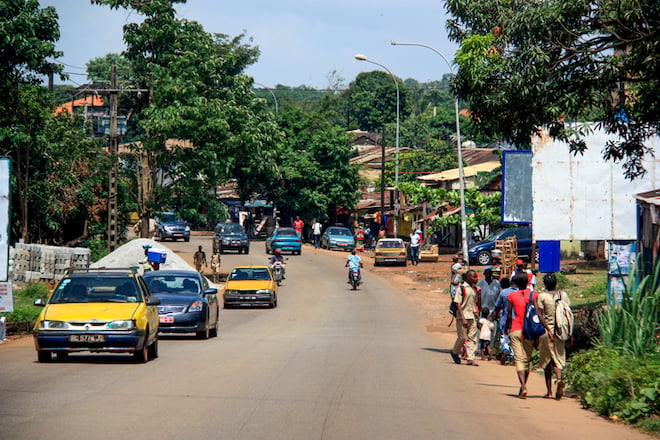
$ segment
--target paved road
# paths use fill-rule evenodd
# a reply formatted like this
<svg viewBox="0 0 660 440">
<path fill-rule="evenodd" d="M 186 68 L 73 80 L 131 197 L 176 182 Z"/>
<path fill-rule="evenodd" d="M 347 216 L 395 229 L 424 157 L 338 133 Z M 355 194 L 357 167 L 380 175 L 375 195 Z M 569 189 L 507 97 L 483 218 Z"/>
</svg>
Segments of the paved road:
<svg viewBox="0 0 660 440">
<path fill-rule="evenodd" d="M 222 310 L 219 337 L 204 341 L 183 337 L 161 337 L 159 358 L 146 364 L 133 364 L 129 356 L 72 355 L 67 363 L 38 364 L 30 338 L 0 346 L 0 439 L 190 439 L 439 439 L 585 438 L 644 438 L 631 430 L 606 422 L 570 403 L 531 398 L 524 401 L 513 397 L 517 391 L 511 368 L 490 366 L 472 367 L 453 365 L 446 349 L 451 342 L 425 331 L 418 312 L 404 296 L 371 273 L 364 273 L 365 285 L 358 291 L 349 290 L 342 262 L 346 254 L 305 248 L 301 256 L 289 256 L 286 279 L 281 287 L 278 308 Z M 254 242 L 249 255 L 223 255 L 223 268 L 246 263 L 262 264 L 266 259 L 262 242 Z M 175 243 L 171 247 L 187 253 L 201 244 L 210 251 L 209 237 L 194 237 L 189 244 Z"/>
</svg>

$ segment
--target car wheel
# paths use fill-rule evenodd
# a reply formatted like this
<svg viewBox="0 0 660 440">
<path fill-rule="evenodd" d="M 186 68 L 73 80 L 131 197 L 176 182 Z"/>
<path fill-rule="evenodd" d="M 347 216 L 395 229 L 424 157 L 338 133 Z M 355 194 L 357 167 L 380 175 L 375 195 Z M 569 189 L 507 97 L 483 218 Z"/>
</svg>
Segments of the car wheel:
<svg viewBox="0 0 660 440">
<path fill-rule="evenodd" d="M 37 352 L 38 360 L 38 362 L 44 363 L 46 362 L 50 362 L 52 359 L 52 353 L 49 351 L 43 350 L 41 350 Z"/>
<path fill-rule="evenodd" d="M 218 336 L 218 321 L 217 316 L 214 327 L 210 330 L 210 337 L 214 338 Z M 216 317 L 218 313 L 216 310 Z"/>
<path fill-rule="evenodd" d="M 184 240 L 184 242 L 189 242 L 190 241 L 190 237 L 185 237 Z"/>
<path fill-rule="evenodd" d="M 64 362 L 68 360 L 69 356 L 68 357 L 69 353 L 64 351 L 63 351 L 61 352 L 57 352 L 56 354 L 56 358 L 58 362 Z"/>
<path fill-rule="evenodd" d="M 245 248 L 244 251 L 245 254 L 249 254 L 249 248 Z"/>
<path fill-rule="evenodd" d="M 159 233 L 155 233 L 154 236 L 154 241 L 162 241 L 161 234 Z"/>
<path fill-rule="evenodd" d="M 476 259 L 477 263 L 481 265 L 486 265 L 490 264 L 492 260 L 491 257 L 490 251 L 486 250 L 482 250 L 477 254 Z"/>
<path fill-rule="evenodd" d="M 158 338 L 156 335 L 156 337 L 152 344 L 148 346 L 148 358 L 151 359 L 156 359 L 158 356 Z"/>
<path fill-rule="evenodd" d="M 133 357 L 135 362 L 138 363 L 146 363 L 148 359 L 148 347 L 146 339 L 142 347 L 138 350 L 134 352 Z M 147 329 L 147 336 L 148 334 L 149 333 Z"/>
<path fill-rule="evenodd" d="M 198 339 L 202 339 L 204 340 L 209 339 L 210 335 L 210 331 L 208 323 L 208 318 L 207 316 L 206 324 L 204 330 L 196 332 L 196 336 Z"/>
</svg>

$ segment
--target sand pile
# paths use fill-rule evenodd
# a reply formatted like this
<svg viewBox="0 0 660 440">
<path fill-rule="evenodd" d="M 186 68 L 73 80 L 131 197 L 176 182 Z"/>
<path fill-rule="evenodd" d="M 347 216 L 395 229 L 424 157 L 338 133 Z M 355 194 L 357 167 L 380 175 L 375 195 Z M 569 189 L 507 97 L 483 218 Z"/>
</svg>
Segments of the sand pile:
<svg viewBox="0 0 660 440">
<path fill-rule="evenodd" d="M 152 245 L 151 250 L 155 250 L 167 253 L 166 262 L 160 265 L 160 270 L 196 270 L 171 250 L 152 240 L 143 238 L 139 238 L 130 241 L 98 261 L 89 265 L 92 268 L 98 268 L 102 267 L 115 268 L 123 268 L 137 266 L 142 267 L 141 263 L 145 256 L 143 246 L 147 244 Z"/>
</svg>

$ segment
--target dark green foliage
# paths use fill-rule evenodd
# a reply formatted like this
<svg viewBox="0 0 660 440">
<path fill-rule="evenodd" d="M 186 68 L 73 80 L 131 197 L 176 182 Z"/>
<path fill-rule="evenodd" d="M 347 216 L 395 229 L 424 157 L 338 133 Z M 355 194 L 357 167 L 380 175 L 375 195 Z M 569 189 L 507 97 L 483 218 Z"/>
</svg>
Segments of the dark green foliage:
<svg viewBox="0 0 660 440">
<path fill-rule="evenodd" d="M 660 392 L 660 356 L 656 354 L 641 358 L 622 354 L 615 350 L 602 347 L 598 347 L 591 350 L 573 356 L 565 372 L 570 384 L 571 389 L 578 393 L 581 403 L 586 407 L 591 407 L 600 414 L 608 416 L 615 415 L 629 422 L 635 422 L 639 420 L 660 414 L 660 400 L 658 396 Z"/>
<path fill-rule="evenodd" d="M 618 1 L 567 0 L 532 2 L 524 0 L 448 0 L 447 9 L 453 17 L 448 24 L 450 38 L 462 45 L 455 58 L 460 70 L 453 84 L 462 100 L 466 102 L 474 116 L 473 120 L 483 132 L 498 134 L 524 148 L 530 143 L 530 136 L 543 127 L 548 127 L 551 136 L 568 142 L 573 152 L 578 153 L 586 148 L 581 131 L 563 125 L 565 121 L 595 121 L 620 138 L 607 144 L 603 151 L 603 158 L 623 162 L 625 177 L 632 179 L 644 175 L 640 161 L 649 153 L 648 138 L 658 133 L 660 125 L 658 106 L 660 94 L 660 37 L 657 31 L 660 21 L 660 9 L 655 1 L 644 0 Z"/>
</svg>

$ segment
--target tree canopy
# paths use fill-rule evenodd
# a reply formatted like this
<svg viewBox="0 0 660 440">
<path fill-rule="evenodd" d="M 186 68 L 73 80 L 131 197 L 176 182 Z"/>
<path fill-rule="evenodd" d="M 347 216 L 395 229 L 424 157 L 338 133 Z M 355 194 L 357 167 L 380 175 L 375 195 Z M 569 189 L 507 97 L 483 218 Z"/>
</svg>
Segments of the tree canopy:
<svg viewBox="0 0 660 440">
<path fill-rule="evenodd" d="M 658 31 L 660 12 L 657 1 L 645 0 L 607 0 L 594 3 L 589 0 L 562 0 L 540 1 L 514 0 L 447 0 L 447 8 L 452 17 L 448 23 L 450 38 L 462 45 L 455 58 L 460 68 L 454 84 L 462 100 L 467 102 L 475 120 L 482 130 L 496 133 L 522 147 L 529 147 L 531 136 L 546 126 L 553 137 L 567 141 L 576 154 L 586 148 L 580 132 L 564 122 L 597 122 L 620 139 L 608 144 L 604 150 L 604 158 L 623 162 L 626 177 L 632 179 L 643 175 L 642 159 L 651 152 L 644 142 L 657 133 L 660 122 L 660 35 Z"/>
</svg>

